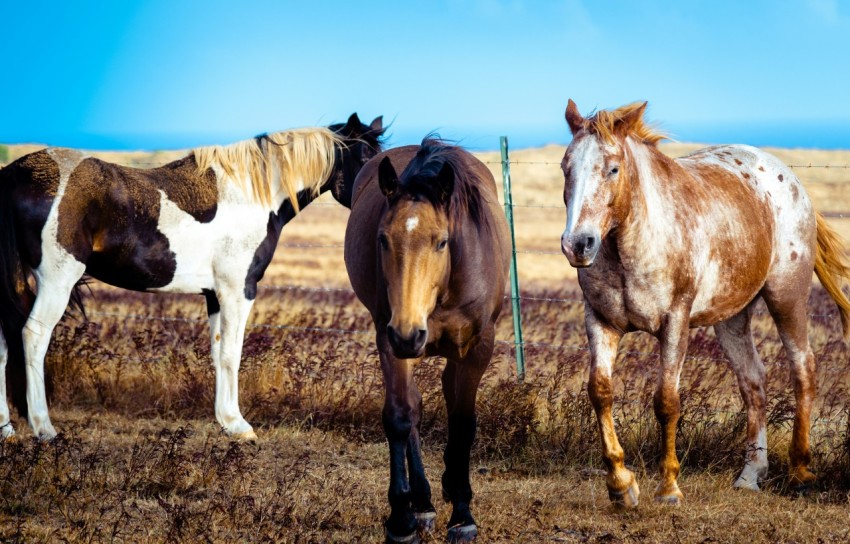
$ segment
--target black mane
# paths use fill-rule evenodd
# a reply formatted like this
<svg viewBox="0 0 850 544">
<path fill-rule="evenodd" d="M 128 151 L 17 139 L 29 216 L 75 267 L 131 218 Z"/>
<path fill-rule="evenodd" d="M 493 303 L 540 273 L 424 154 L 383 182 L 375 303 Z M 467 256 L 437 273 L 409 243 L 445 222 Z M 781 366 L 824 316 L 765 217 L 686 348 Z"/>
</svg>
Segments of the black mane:
<svg viewBox="0 0 850 544">
<path fill-rule="evenodd" d="M 399 177 L 402 193 L 426 199 L 435 206 L 441 205 L 442 197 L 441 190 L 434 181 L 445 163 L 449 163 L 454 173 L 454 187 L 448 203 L 447 213 L 451 225 L 459 225 L 466 216 L 479 228 L 487 223 L 487 216 L 484 212 L 484 198 L 481 193 L 478 179 L 473 169 L 474 159 L 468 151 L 432 135 L 428 135 L 423 140 L 418 151 Z"/>
</svg>

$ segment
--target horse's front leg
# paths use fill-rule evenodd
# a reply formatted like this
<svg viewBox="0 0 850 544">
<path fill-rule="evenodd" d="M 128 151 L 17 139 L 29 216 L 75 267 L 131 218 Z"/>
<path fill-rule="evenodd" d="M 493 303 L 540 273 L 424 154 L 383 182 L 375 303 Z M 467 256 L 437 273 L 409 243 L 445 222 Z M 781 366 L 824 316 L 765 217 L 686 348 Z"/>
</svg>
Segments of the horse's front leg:
<svg viewBox="0 0 850 544">
<path fill-rule="evenodd" d="M 424 471 L 424 466 L 421 455 L 421 445 L 420 441 L 422 412 L 422 396 L 415 384 L 411 381 L 409 392 L 412 410 L 411 429 L 406 450 L 411 496 L 411 506 L 418 525 L 419 533 L 431 533 L 435 529 L 436 511 L 431 500 L 431 488 Z"/>
<path fill-rule="evenodd" d="M 448 441 L 444 454 L 445 470 L 442 479 L 444 497 L 452 502 L 452 513 L 448 525 L 447 542 L 469 542 L 475 539 L 478 533 L 477 526 L 471 512 L 470 506 L 473 495 L 469 476 L 470 462 L 470 453 L 477 429 L 477 419 L 475 406 L 479 383 L 491 359 L 494 345 L 494 328 L 491 326 L 481 333 L 480 341 L 460 361 L 448 360 L 442 379 L 443 391 L 447 407 L 448 421 Z"/>
<path fill-rule="evenodd" d="M 603 459 L 607 469 L 606 484 L 611 501 L 618 506 L 632 508 L 638 505 L 640 492 L 634 474 L 625 467 L 623 450 L 616 434 L 612 413 L 613 392 L 612 381 L 612 371 L 622 333 L 604 322 L 585 300 L 585 322 L 591 356 L 590 374 L 588 385 L 588 394 L 595 411 L 602 441 Z"/>
<path fill-rule="evenodd" d="M 385 388 L 385 401 L 382 413 L 382 421 L 389 448 L 390 460 L 390 482 L 388 492 L 391 513 L 385 524 L 387 542 L 404 543 L 417 541 L 418 521 L 415 515 L 414 503 L 414 491 L 421 491 L 422 485 L 427 486 L 418 447 L 418 434 L 416 430 L 419 418 L 418 410 L 421 397 L 414 393 L 413 372 L 417 359 L 397 359 L 393 355 L 383 326 L 378 326 L 377 344 L 379 352 Z M 410 470 L 414 475 L 408 480 L 406 461 L 408 457 L 412 459 Z M 413 452 L 408 450 L 414 441 L 417 449 Z M 411 480 L 418 489 L 411 490 Z"/>
<path fill-rule="evenodd" d="M 215 415 L 217 420 L 227 434 L 240 440 L 256 440 L 256 435 L 250 424 L 242 417 L 238 401 L 238 374 L 246 324 L 254 301 L 244 297 L 244 292 L 238 289 L 221 288 L 214 293 L 206 293 L 211 335 L 211 353 L 216 373 Z"/>
<path fill-rule="evenodd" d="M 660 426 L 662 445 L 662 456 L 660 464 L 660 480 L 654 495 L 656 502 L 679 505 L 683 497 L 677 483 L 680 466 L 676 452 L 676 439 L 677 425 L 680 414 L 680 397 L 678 389 L 680 375 L 688 343 L 689 324 L 688 319 L 689 311 L 680 311 L 666 315 L 659 334 L 661 357 L 661 370 L 654 398 L 654 411 Z"/>
</svg>

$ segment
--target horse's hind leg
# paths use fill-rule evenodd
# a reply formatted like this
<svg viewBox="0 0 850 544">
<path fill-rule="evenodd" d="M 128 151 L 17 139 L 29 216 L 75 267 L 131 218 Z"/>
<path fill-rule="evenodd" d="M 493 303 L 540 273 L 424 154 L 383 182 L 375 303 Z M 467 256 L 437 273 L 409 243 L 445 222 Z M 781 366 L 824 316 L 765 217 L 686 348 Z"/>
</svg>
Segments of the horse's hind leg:
<svg viewBox="0 0 850 544">
<path fill-rule="evenodd" d="M 791 378 L 795 393 L 796 407 L 792 438 L 789 450 L 790 472 L 790 481 L 793 486 L 802 487 L 814 481 L 816 477 L 808 468 L 811 461 L 809 438 L 811 409 L 816 390 L 815 375 L 816 369 L 814 355 L 809 343 L 807 327 L 807 302 L 810 285 L 811 271 L 805 281 L 795 282 L 790 285 L 804 288 L 772 291 L 766 288 L 763 293 L 764 300 L 776 324 L 778 332 L 789 359 Z"/>
<path fill-rule="evenodd" d="M 7 401 L 6 386 L 6 368 L 8 357 L 8 351 L 6 342 L 2 331 L 0 331 L 0 440 L 14 436 L 15 432 L 10 420 L 10 414 Z"/>
<path fill-rule="evenodd" d="M 768 467 L 766 433 L 766 416 L 765 371 L 754 345 L 750 325 L 752 305 L 733 317 L 715 325 L 715 332 L 736 376 L 741 394 L 747 413 L 747 449 L 745 466 L 734 484 L 735 487 L 759 491 L 758 481 L 765 476 Z"/>
<path fill-rule="evenodd" d="M 55 437 L 56 432 L 49 418 L 46 395 L 44 373 L 44 361 L 53 329 L 64 314 L 74 287 L 83 274 L 85 267 L 82 263 L 72 259 L 68 259 L 60 265 L 50 266 L 45 261 L 35 274 L 37 285 L 37 295 L 31 312 L 23 329 L 23 338 L 26 367 L 28 418 L 34 433 L 40 440 L 50 440 Z"/>
</svg>

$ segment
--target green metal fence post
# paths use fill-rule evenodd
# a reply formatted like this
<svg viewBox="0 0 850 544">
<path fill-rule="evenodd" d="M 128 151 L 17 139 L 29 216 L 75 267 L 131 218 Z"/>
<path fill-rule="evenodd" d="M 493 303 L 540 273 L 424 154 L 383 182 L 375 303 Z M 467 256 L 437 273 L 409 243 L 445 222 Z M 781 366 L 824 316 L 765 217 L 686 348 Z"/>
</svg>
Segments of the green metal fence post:
<svg viewBox="0 0 850 544">
<path fill-rule="evenodd" d="M 517 269 L 516 245 L 515 241 L 509 160 L 508 149 L 508 140 L 506 136 L 500 136 L 500 142 L 506 218 L 510 227 L 511 243 L 511 263 L 510 268 L 512 311 L 515 341 L 516 363 L 518 379 L 521 383 L 524 379 L 525 373 L 525 358 L 522 331 L 520 297 Z"/>
</svg>

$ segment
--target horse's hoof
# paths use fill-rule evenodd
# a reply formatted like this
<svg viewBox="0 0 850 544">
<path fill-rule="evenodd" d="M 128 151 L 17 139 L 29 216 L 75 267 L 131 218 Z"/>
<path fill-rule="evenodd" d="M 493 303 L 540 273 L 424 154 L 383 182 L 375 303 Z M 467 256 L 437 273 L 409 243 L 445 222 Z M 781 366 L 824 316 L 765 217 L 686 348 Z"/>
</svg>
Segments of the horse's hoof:
<svg viewBox="0 0 850 544">
<path fill-rule="evenodd" d="M 673 506 L 680 506 L 684 496 L 680 490 L 675 480 L 667 484 L 661 483 L 656 489 L 654 495 L 654 501 L 659 504 Z"/>
<path fill-rule="evenodd" d="M 43 430 L 37 434 L 38 440 L 43 443 L 50 443 L 56 438 L 57 434 L 55 431 Z"/>
<path fill-rule="evenodd" d="M 257 436 L 253 429 L 244 432 L 231 434 L 231 438 L 240 442 L 248 442 L 253 443 L 258 440 Z"/>
<path fill-rule="evenodd" d="M 733 488 L 757 492 L 761 491 L 758 485 L 757 481 L 748 478 L 740 477 L 733 483 Z"/>
<path fill-rule="evenodd" d="M 654 501 L 658 504 L 669 506 L 673 506 L 677 507 L 681 506 L 682 497 L 675 495 L 660 495 L 654 497 Z"/>
<path fill-rule="evenodd" d="M 417 512 L 413 514 L 417 522 L 419 534 L 429 534 L 433 532 L 435 528 L 435 523 L 437 515 L 435 511 Z"/>
<path fill-rule="evenodd" d="M 616 491 L 609 488 L 609 498 L 614 505 L 619 508 L 630 509 L 636 508 L 639 503 L 639 496 L 640 494 L 638 484 L 634 480 L 625 491 Z"/>
<path fill-rule="evenodd" d="M 418 544 L 421 542 L 417 531 L 415 531 L 410 534 L 405 536 L 401 536 L 395 535 L 385 528 L 385 542 L 388 544 Z"/>
<path fill-rule="evenodd" d="M 11 423 L 12 422 L 8 422 L 0 427 L 0 440 L 14 440 L 15 436 L 15 432 L 14 428 Z"/>
<path fill-rule="evenodd" d="M 812 472 L 805 468 L 800 467 L 792 471 L 789 480 L 790 487 L 793 492 L 800 494 L 806 494 L 811 488 L 817 478 Z"/>
<path fill-rule="evenodd" d="M 472 542 L 477 538 L 478 534 L 477 526 L 474 524 L 470 524 L 466 525 L 462 525 L 449 528 L 447 535 L 446 542 L 450 544 L 458 544 Z"/>
</svg>

